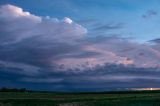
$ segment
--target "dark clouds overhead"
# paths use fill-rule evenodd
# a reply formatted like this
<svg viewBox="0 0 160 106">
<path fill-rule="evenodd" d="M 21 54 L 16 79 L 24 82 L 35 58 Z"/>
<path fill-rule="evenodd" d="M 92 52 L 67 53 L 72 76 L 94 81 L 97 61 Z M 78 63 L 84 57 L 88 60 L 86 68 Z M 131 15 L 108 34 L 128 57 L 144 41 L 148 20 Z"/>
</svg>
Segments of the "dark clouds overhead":
<svg viewBox="0 0 160 106">
<path fill-rule="evenodd" d="M 0 69 L 1 76 L 0 79 L 2 82 L 0 86 L 7 82 L 6 86 L 14 86 L 12 82 L 15 82 L 15 86 L 25 86 L 30 87 L 34 84 L 42 83 L 47 85 L 56 90 L 58 89 L 63 90 L 73 90 L 84 89 L 82 90 L 91 89 L 100 89 L 115 88 L 120 87 L 124 88 L 136 86 L 147 87 L 147 82 L 153 82 L 153 86 L 156 87 L 159 82 L 160 52 L 157 48 L 158 44 L 152 45 L 148 43 L 143 44 L 135 42 L 132 40 L 116 36 L 106 37 L 102 37 L 96 36 L 94 37 L 88 36 L 88 32 L 87 29 L 73 21 L 69 18 L 65 17 L 64 19 L 60 20 L 56 18 L 48 17 L 37 16 L 25 11 L 21 8 L 16 6 L 10 5 L 2 5 L 0 8 Z M 96 31 L 103 30 L 107 31 L 112 29 L 117 30 L 122 28 L 121 23 L 116 25 L 111 25 L 96 26 L 94 30 Z M 88 20 L 84 20 L 84 22 L 88 22 Z M 88 84 L 92 84 L 89 87 Z"/>
<path fill-rule="evenodd" d="M 159 80 L 160 70 L 156 68 L 136 68 L 133 66 L 129 66 L 110 64 L 106 64 L 105 66 L 101 67 L 97 66 L 96 68 L 92 69 L 86 69 L 85 71 L 79 72 L 77 71 L 79 70 L 66 70 L 71 72 L 67 73 L 69 72 L 62 72 L 64 73 L 58 72 L 53 72 L 48 75 L 43 74 L 36 77 L 34 77 L 19 75 L 7 72 L 1 72 L 1 76 L 0 79 L 2 80 L 1 87 L 3 83 L 3 82 L 7 82 L 8 86 L 13 87 L 12 83 L 15 83 L 15 85 L 19 85 L 21 87 L 25 86 L 25 87 L 34 89 L 49 90 L 53 90 L 74 91 L 78 91 L 82 90 L 82 91 L 86 90 L 95 91 L 93 90 L 99 91 L 108 90 L 112 90 L 136 88 L 137 88 L 160 87 L 159 85 L 160 79 Z M 38 86 L 40 85 L 38 84 L 46 85 L 46 88 Z M 10 77 L 12 76 L 17 76 L 15 77 Z"/>
</svg>

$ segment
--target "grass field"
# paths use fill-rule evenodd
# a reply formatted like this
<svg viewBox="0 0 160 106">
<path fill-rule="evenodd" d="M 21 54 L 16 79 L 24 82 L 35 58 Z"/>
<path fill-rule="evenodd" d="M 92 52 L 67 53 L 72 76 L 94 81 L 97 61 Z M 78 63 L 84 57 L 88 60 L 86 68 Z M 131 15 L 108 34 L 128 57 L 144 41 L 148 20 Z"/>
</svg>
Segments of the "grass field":
<svg viewBox="0 0 160 106">
<path fill-rule="evenodd" d="M 160 92 L 130 92 L 112 93 L 49 93 L 31 92 L 0 92 L 0 106 L 160 106 Z"/>
</svg>

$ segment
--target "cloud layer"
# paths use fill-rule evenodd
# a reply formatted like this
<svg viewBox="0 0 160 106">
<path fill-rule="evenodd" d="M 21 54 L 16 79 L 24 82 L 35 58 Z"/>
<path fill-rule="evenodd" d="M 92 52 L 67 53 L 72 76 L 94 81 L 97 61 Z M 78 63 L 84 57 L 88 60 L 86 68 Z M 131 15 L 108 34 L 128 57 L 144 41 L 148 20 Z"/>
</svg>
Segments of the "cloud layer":
<svg viewBox="0 0 160 106">
<path fill-rule="evenodd" d="M 13 79 L 13 81 L 17 81 L 19 85 L 21 82 L 44 83 L 53 83 L 57 86 L 63 89 L 67 84 L 73 87 L 75 86 L 80 87 L 82 81 L 86 81 L 86 84 L 90 82 L 95 83 L 101 88 L 107 88 L 103 86 L 105 83 L 109 84 L 118 83 L 115 87 L 122 86 L 133 85 L 139 78 L 142 82 L 146 82 L 151 80 L 155 80 L 155 86 L 160 81 L 157 75 L 150 75 L 151 72 L 155 73 L 159 73 L 158 69 L 160 66 L 160 52 L 158 39 L 152 40 L 155 44 L 149 43 L 141 44 L 133 41 L 133 40 L 123 38 L 119 36 L 112 36 L 108 37 L 104 36 L 95 36 L 93 37 L 87 33 L 87 29 L 73 21 L 70 18 L 66 17 L 64 19 L 60 20 L 56 18 L 37 16 L 25 11 L 21 8 L 16 6 L 10 5 L 2 5 L 0 8 L 0 49 L 0 64 L 1 80 L 7 80 L 8 76 L 13 74 L 14 76 L 18 75 L 17 79 Z M 96 26 L 95 31 L 111 29 L 115 30 L 121 28 L 122 28 L 120 23 L 115 26 Z M 146 76 L 141 75 L 141 73 L 146 74 Z M 152 71 L 156 69 L 158 72 Z M 97 84 L 101 81 L 101 85 Z M 118 70 L 125 70 L 120 72 Z M 94 88 L 96 88 L 93 83 Z M 117 69 L 113 68 L 118 67 Z M 76 74 L 76 77 L 73 75 Z M 121 81 L 121 83 L 117 82 Z M 132 84 L 128 83 L 132 82 Z M 75 82 L 73 80 L 74 78 Z"/>
</svg>

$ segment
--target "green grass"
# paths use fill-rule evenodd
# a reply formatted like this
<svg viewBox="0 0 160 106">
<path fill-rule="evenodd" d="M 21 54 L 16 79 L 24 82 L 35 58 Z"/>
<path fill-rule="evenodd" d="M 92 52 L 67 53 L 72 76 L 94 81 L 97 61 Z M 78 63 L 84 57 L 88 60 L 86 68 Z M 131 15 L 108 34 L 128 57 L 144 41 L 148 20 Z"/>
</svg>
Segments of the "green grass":
<svg viewBox="0 0 160 106">
<path fill-rule="evenodd" d="M 158 92 L 142 92 L 130 93 L 132 92 L 124 93 L 107 93 L 74 93 L 49 93 L 31 92 L 0 92 L 0 106 L 160 106 L 160 93 Z"/>
</svg>

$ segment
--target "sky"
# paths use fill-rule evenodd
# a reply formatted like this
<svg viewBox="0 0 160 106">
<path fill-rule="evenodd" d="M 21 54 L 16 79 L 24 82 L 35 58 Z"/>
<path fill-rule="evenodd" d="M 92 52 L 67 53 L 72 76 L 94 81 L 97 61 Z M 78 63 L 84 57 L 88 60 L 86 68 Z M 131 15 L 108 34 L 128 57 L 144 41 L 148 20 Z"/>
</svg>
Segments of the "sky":
<svg viewBox="0 0 160 106">
<path fill-rule="evenodd" d="M 160 0 L 154 0 L 151 1 L 141 0 L 62 0 L 1 0 L 0 3 L 0 83 L 0 87 L 20 88 L 24 88 L 36 90 L 65 91 L 101 91 L 140 88 L 159 88 L 160 78 L 160 32 L 159 28 L 160 16 Z"/>
</svg>

